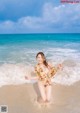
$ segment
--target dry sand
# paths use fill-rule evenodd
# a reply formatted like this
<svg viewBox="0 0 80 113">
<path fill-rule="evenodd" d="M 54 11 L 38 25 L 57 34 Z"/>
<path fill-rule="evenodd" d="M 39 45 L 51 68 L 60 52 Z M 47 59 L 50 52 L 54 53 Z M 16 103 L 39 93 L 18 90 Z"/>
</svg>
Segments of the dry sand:
<svg viewBox="0 0 80 113">
<path fill-rule="evenodd" d="M 38 90 L 37 83 L 33 84 L 29 84 L 25 83 L 27 84 L 17 85 L 12 85 L 4 86 L 0 88 L 0 105 L 7 105 L 8 107 L 8 113 L 80 113 L 80 107 L 79 109 L 80 105 L 80 81 L 70 86 L 65 86 L 58 84 L 54 84 L 53 82 L 52 91 L 52 96 L 51 103 L 47 104 L 39 104 L 37 101 L 37 97 L 40 97 L 40 94 Z"/>
</svg>

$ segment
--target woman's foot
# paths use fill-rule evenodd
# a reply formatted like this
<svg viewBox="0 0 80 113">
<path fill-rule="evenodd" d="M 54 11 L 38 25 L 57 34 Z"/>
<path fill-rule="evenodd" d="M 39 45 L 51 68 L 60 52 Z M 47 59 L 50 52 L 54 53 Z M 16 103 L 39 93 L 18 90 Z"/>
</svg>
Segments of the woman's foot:
<svg viewBox="0 0 80 113">
<path fill-rule="evenodd" d="M 37 101 L 40 103 L 46 103 L 46 99 L 45 101 L 41 98 L 40 97 Z"/>
<path fill-rule="evenodd" d="M 50 103 L 50 100 L 44 100 L 41 98 L 40 97 L 37 101 L 41 104 L 42 103 Z"/>
<path fill-rule="evenodd" d="M 47 100 L 44 102 L 49 103 L 50 103 L 50 100 Z"/>
</svg>

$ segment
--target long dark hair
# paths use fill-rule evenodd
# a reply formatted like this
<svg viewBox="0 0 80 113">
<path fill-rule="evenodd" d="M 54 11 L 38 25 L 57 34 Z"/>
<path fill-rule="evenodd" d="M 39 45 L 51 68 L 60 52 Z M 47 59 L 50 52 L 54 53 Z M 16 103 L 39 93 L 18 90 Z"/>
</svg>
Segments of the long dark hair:
<svg viewBox="0 0 80 113">
<path fill-rule="evenodd" d="M 47 68 L 48 66 L 48 64 L 45 56 L 43 52 L 38 52 L 36 56 L 37 59 L 38 55 L 41 55 L 44 60 L 43 63 Z"/>
</svg>

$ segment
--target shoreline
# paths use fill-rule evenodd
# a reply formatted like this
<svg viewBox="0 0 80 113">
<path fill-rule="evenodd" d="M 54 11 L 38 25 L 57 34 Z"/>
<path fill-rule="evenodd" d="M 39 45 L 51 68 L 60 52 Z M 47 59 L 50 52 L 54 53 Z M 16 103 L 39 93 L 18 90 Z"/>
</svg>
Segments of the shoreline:
<svg viewBox="0 0 80 113">
<path fill-rule="evenodd" d="M 37 97 L 40 97 L 40 95 L 37 85 L 37 83 L 33 84 L 28 83 L 27 85 L 27 83 L 18 85 L 12 85 L 2 86 L 0 89 L 0 106 L 3 105 L 7 105 L 8 107 L 8 113 L 33 113 L 31 112 L 35 113 L 39 112 L 39 113 L 43 112 L 41 113 L 48 113 L 52 112 L 57 113 L 76 113 L 74 112 L 80 113 L 80 108 L 79 110 L 80 102 L 80 81 L 77 82 L 70 86 L 66 86 L 59 84 L 54 84 L 53 82 L 52 89 L 52 96 L 51 103 L 49 104 L 43 105 L 38 103 L 37 101 Z"/>
</svg>

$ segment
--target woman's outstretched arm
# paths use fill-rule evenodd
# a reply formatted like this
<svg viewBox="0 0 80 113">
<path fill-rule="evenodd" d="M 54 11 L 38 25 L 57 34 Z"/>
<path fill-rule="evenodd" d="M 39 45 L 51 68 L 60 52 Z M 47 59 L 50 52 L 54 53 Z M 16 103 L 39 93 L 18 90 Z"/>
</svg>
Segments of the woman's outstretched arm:
<svg viewBox="0 0 80 113">
<path fill-rule="evenodd" d="M 51 62 L 48 62 L 48 63 L 51 68 L 55 67 L 56 71 L 61 70 L 59 69 L 63 69 L 63 65 L 61 64 L 56 65 L 58 66 L 53 66 Z"/>
<path fill-rule="evenodd" d="M 37 80 L 38 79 L 37 76 L 33 77 L 31 77 L 25 76 L 25 79 L 30 80 Z"/>
<path fill-rule="evenodd" d="M 29 76 L 31 77 L 25 76 L 25 79 L 32 80 L 38 80 L 38 76 L 33 76 L 35 77 Z M 33 71 L 34 74 L 37 75 L 36 66 Z"/>
<path fill-rule="evenodd" d="M 49 65 L 51 69 L 50 73 L 50 77 L 54 77 L 57 72 L 63 68 L 62 65 L 63 64 L 58 64 L 57 66 L 53 66 L 52 63 L 48 62 L 48 66 Z"/>
</svg>

